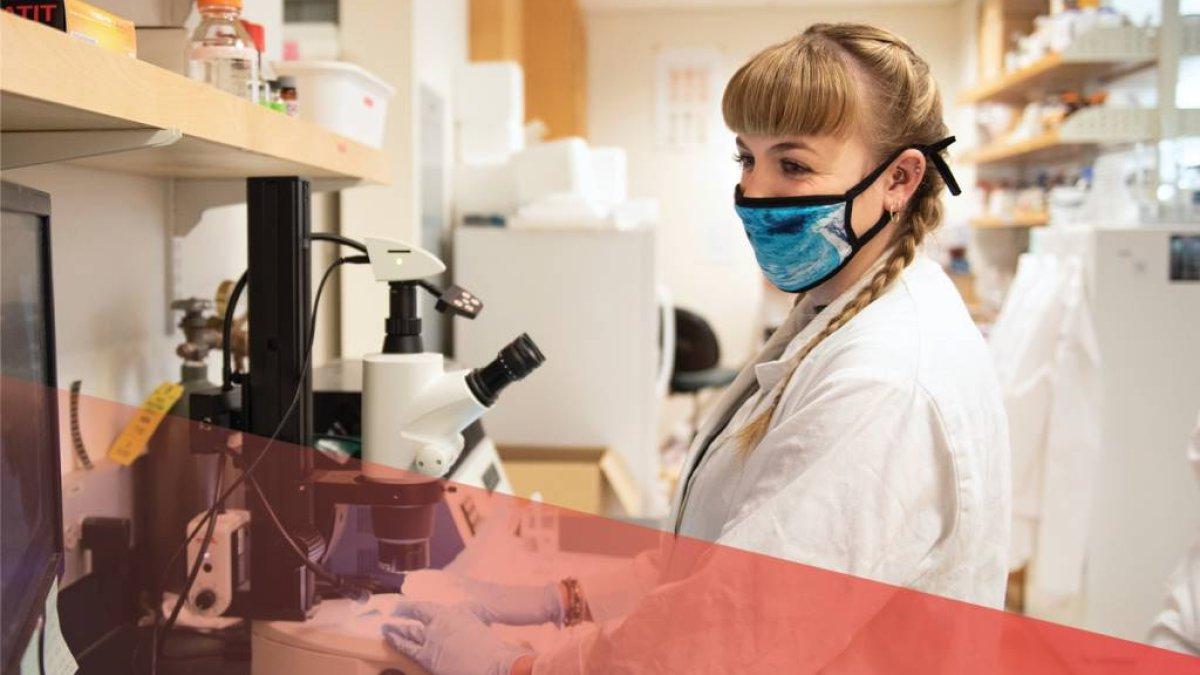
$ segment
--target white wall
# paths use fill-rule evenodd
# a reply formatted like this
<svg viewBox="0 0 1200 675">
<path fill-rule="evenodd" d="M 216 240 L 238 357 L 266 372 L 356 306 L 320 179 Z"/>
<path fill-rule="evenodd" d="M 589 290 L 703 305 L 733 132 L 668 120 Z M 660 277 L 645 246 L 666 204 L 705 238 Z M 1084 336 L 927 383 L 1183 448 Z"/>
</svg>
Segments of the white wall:
<svg viewBox="0 0 1200 675">
<path fill-rule="evenodd" d="M 449 100 L 451 94 L 453 78 L 457 66 L 466 63 L 468 54 L 468 0 L 415 0 L 414 37 L 415 65 L 420 82 L 432 88 Z"/>
<path fill-rule="evenodd" d="M 718 49 L 725 57 L 728 75 L 755 52 L 818 21 L 853 21 L 877 24 L 906 37 L 929 62 L 948 102 L 952 102 L 962 80 L 963 20 L 957 5 L 925 6 L 775 7 L 732 9 L 598 10 L 587 14 L 589 86 L 589 140 L 596 145 L 618 145 L 628 149 L 630 196 L 659 198 L 662 209 L 658 243 L 660 269 L 678 304 L 698 311 L 712 323 L 720 339 L 726 364 L 734 365 L 749 355 L 756 341 L 762 279 L 732 206 L 732 193 L 739 174 L 731 158 L 735 149 L 731 136 L 700 150 L 666 151 L 655 144 L 655 55 L 665 49 L 698 47 Z"/>
<path fill-rule="evenodd" d="M 468 61 L 469 47 L 468 43 L 469 11 L 467 0 L 417 0 L 415 7 L 415 64 L 419 82 L 439 95 L 442 100 L 442 129 L 446 131 L 442 141 L 442 164 L 444 168 L 441 194 L 444 198 L 440 207 L 445 223 L 451 223 L 453 201 L 452 180 L 456 138 L 452 117 L 453 103 L 453 81 L 456 70 Z M 418 157 L 423 157 L 418 137 Z"/>
<path fill-rule="evenodd" d="M 467 59 L 467 0 L 341 0 L 339 17 L 343 58 L 364 66 L 396 87 L 397 93 L 389 107 L 385 145 L 392 162 L 392 185 L 359 188 L 342 196 L 342 233 L 354 237 L 375 236 L 419 242 L 420 192 L 419 188 L 418 87 L 423 84 L 448 97 L 454 67 Z M 341 355 L 349 359 L 379 350 L 387 307 L 387 288 L 363 272 L 344 276 L 341 297 Z M 442 207 L 449 213 L 449 198 Z"/>
<path fill-rule="evenodd" d="M 61 165 L 51 165 L 4 172 L 2 178 L 50 193 L 52 210 L 52 255 L 56 329 L 58 382 L 64 388 L 73 380 L 82 379 L 84 394 L 135 405 L 159 383 L 177 377 L 173 351 L 177 339 L 167 329 L 167 232 L 165 218 L 168 181 Z M 84 428 L 85 439 L 99 457 L 119 430 Z M 69 453 L 64 452 L 64 469 L 71 467 Z"/>
</svg>

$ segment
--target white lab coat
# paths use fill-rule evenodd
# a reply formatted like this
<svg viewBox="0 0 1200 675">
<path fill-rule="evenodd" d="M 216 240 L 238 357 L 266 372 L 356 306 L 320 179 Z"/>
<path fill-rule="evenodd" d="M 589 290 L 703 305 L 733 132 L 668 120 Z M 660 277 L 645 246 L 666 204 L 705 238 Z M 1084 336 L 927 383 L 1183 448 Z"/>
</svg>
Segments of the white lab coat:
<svg viewBox="0 0 1200 675">
<path fill-rule="evenodd" d="M 1200 656 L 1200 539 L 1198 539 L 1170 578 L 1168 596 L 1166 606 L 1156 619 L 1150 633 L 1149 644 L 1194 655 Z M 1199 418 L 1188 451 L 1188 457 L 1199 481 L 1200 479 L 1200 420 Z"/>
<path fill-rule="evenodd" d="M 766 404 L 766 393 L 787 374 L 785 361 L 826 325 L 870 277 L 870 273 L 816 316 L 810 300 L 801 301 L 751 365 L 747 366 L 723 395 L 699 433 L 685 467 L 685 479 L 697 465 L 683 504 L 684 479 L 674 499 L 680 534 L 993 607 L 1001 607 L 1005 591 L 1010 513 L 1009 448 L 1000 392 L 987 349 L 952 283 L 935 262 L 919 256 L 894 286 L 816 348 L 789 379 L 765 437 L 749 455 L 742 458 L 732 435 Z M 615 573 L 580 580 L 597 620 L 622 616 L 656 585 L 655 559 L 652 554 Z M 585 642 L 605 639 L 595 634 L 538 659 L 550 673 L 587 663 Z M 755 382 L 759 389 L 746 399 Z"/>
<path fill-rule="evenodd" d="M 1027 609 L 1045 617 L 1069 618 L 1080 600 L 1096 471 L 1100 449 L 1101 405 L 1100 353 L 1085 291 L 1082 262 L 1076 257 L 1025 254 L 1019 260 L 1018 271 L 989 341 L 1003 391 L 1012 444 L 1014 485 L 1014 519 L 1010 564 L 1014 569 L 1028 564 Z"/>
</svg>

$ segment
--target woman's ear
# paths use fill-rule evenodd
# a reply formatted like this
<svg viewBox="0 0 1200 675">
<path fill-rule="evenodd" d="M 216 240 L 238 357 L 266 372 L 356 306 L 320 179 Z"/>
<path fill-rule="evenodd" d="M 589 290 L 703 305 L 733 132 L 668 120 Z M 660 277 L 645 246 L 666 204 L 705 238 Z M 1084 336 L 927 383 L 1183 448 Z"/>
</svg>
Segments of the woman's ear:
<svg viewBox="0 0 1200 675">
<path fill-rule="evenodd" d="M 924 154 L 916 149 L 908 149 L 901 154 L 891 165 L 885 174 L 882 183 L 884 190 L 883 200 L 885 207 L 890 211 L 899 211 L 905 207 L 919 186 L 928 167 Z"/>
</svg>

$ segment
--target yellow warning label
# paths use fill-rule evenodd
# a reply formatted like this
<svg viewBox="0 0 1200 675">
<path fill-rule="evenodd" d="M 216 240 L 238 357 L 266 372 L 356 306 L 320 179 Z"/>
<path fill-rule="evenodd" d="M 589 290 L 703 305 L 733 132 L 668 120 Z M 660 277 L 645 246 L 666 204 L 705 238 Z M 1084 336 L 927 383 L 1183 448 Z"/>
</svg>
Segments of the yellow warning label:
<svg viewBox="0 0 1200 675">
<path fill-rule="evenodd" d="M 174 403 L 181 397 L 184 388 L 178 383 L 168 382 L 160 385 L 142 403 L 134 417 L 121 432 L 107 452 L 109 458 L 122 465 L 129 466 L 140 456 L 144 454 L 148 441 Z"/>
</svg>

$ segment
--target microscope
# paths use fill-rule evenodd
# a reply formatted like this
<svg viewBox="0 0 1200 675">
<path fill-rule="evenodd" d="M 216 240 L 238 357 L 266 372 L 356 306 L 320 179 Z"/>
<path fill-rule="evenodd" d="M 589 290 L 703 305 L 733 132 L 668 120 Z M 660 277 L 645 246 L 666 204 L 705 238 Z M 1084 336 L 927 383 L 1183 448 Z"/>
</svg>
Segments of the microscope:
<svg viewBox="0 0 1200 675">
<path fill-rule="evenodd" d="M 443 354 L 424 350 L 418 298 L 425 291 L 436 297 L 436 311 L 472 320 L 484 309 L 481 300 L 458 285 L 440 289 L 428 280 L 446 271 L 443 262 L 427 251 L 403 242 L 368 238 L 364 243 L 369 266 L 376 279 L 389 287 L 389 313 L 384 323 L 381 351 L 361 359 L 361 461 L 335 462 L 306 449 L 302 458 L 291 458 L 294 450 L 278 448 L 279 457 L 263 458 L 277 464 L 259 480 L 285 497 L 271 509 L 293 523 L 288 536 L 309 553 L 311 562 L 324 565 L 338 549 L 351 507 L 361 514 L 368 509 L 379 569 L 392 575 L 428 567 L 436 513 L 448 489 L 443 480 L 456 465 L 464 448 L 463 431 L 478 420 L 496 401 L 503 389 L 537 369 L 546 359 L 531 338 L 523 333 L 502 349 L 491 363 L 471 370 L 446 370 Z M 350 600 L 319 600 L 313 590 L 317 583 L 309 571 L 297 565 L 290 551 L 264 553 L 261 541 L 277 533 L 253 509 L 266 505 L 250 500 L 251 510 L 218 519 L 219 525 L 236 516 L 238 527 L 219 527 L 188 599 L 188 610 L 202 616 L 231 615 L 259 619 L 255 624 L 255 672 L 276 672 L 282 663 L 315 647 L 304 647 L 298 652 L 280 645 L 280 639 L 302 624 L 309 635 L 317 625 L 352 609 Z M 201 435 L 215 420 L 253 417 L 255 409 L 220 417 L 216 395 L 210 392 L 193 399 Z M 267 387 L 254 378 L 254 319 L 258 308 L 252 305 L 250 336 L 252 348 L 248 388 Z M 283 613 L 264 605 L 279 596 L 300 610 Z M 277 557 L 278 572 L 272 575 L 266 556 Z M 199 548 L 189 547 L 189 570 Z M 259 281 L 251 266 L 250 289 Z M 213 597 L 237 599 L 231 602 L 209 602 Z M 221 537 L 242 537 L 238 541 L 223 542 Z M 311 427 L 299 436 L 311 438 Z M 285 499 L 300 494 L 303 501 Z M 311 393 L 311 381 L 302 382 Z"/>
<path fill-rule="evenodd" d="M 447 476 L 464 448 L 463 430 L 481 417 L 496 401 L 501 391 L 539 367 L 546 360 L 530 337 L 523 334 L 504 347 L 492 362 L 477 369 L 445 371 L 443 354 L 425 351 L 421 337 L 421 320 L 417 314 L 419 289 L 435 295 L 437 311 L 473 320 L 483 308 L 480 299 L 456 285 L 440 290 L 426 280 L 445 271 L 442 261 L 420 248 L 385 240 L 365 240 L 375 279 L 389 286 L 389 309 L 381 353 L 367 355 L 362 360 L 361 475 L 339 470 L 320 471 L 315 478 L 315 494 L 318 517 L 334 531 L 340 505 L 370 505 L 379 568 L 396 574 L 428 566 L 434 507 L 442 498 L 441 478 Z"/>
</svg>

